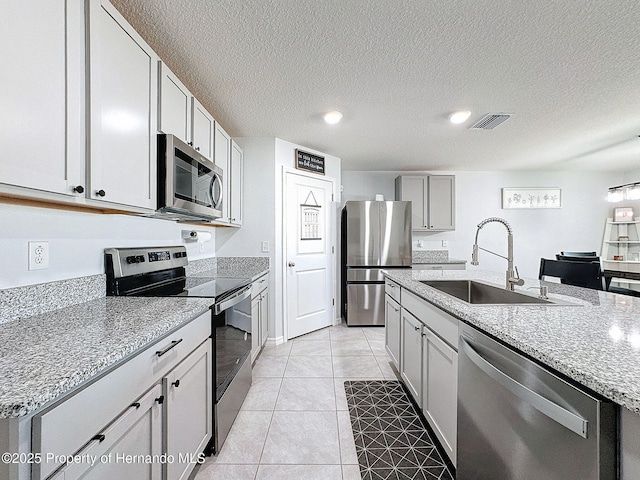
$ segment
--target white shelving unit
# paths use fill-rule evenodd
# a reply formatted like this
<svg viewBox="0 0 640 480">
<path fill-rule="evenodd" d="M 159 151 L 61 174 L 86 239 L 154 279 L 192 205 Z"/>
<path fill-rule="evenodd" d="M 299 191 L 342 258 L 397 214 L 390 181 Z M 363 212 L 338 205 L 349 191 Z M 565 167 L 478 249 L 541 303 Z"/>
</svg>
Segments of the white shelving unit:
<svg viewBox="0 0 640 480">
<path fill-rule="evenodd" d="M 635 290 L 640 290 L 640 217 L 635 217 L 633 221 L 623 222 L 617 222 L 610 218 L 606 220 L 601 257 L 605 273 L 614 272 L 612 283 L 618 286 Z"/>
</svg>

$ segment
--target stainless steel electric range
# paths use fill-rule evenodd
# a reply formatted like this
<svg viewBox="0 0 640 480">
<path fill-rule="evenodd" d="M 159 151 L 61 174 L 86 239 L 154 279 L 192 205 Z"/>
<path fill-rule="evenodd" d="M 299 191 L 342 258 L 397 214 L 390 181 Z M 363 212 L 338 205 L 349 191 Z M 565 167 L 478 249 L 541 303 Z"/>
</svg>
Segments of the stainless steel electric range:
<svg viewBox="0 0 640 480">
<path fill-rule="evenodd" d="M 214 373 L 214 392 L 213 439 L 207 449 L 207 453 L 219 452 L 251 384 L 251 278 L 240 278 L 218 277 L 204 273 L 196 277 L 186 275 L 187 254 L 184 246 L 171 247 L 111 248 L 105 250 L 105 268 L 107 276 L 107 295 L 161 297 L 184 296 L 211 298 L 212 316 L 212 337 L 215 364 L 212 369 Z"/>
</svg>

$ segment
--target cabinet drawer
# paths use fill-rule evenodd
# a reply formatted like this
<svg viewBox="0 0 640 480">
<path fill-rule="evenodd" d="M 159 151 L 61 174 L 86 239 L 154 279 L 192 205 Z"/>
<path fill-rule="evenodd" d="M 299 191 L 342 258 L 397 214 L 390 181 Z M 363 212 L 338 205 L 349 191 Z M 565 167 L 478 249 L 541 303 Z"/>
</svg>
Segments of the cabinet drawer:
<svg viewBox="0 0 640 480">
<path fill-rule="evenodd" d="M 402 307 L 409 311 L 434 332 L 453 347 L 457 352 L 458 323 L 457 319 L 403 288 L 401 302 Z"/>
<path fill-rule="evenodd" d="M 161 465 L 158 461 L 153 463 L 117 461 L 118 456 L 145 457 L 151 457 L 162 454 L 162 436 L 160 435 L 162 419 L 162 406 L 155 400 L 162 395 L 162 387 L 158 384 L 134 403 L 120 416 L 91 440 L 78 454 L 88 459 L 97 459 L 93 465 L 90 460 L 82 462 L 70 463 L 48 480 L 61 480 L 81 478 L 126 478 L 140 480 L 147 478 L 161 478 Z"/>
<path fill-rule="evenodd" d="M 265 275 L 253 282 L 252 286 L 252 290 L 251 294 L 252 298 L 254 298 L 260 294 L 268 285 L 268 275 Z"/>
<path fill-rule="evenodd" d="M 385 293 L 395 300 L 396 302 L 400 303 L 400 285 L 387 278 L 385 280 Z"/>
<path fill-rule="evenodd" d="M 71 455 L 78 451 L 85 443 L 130 406 L 131 400 L 139 397 L 145 390 L 158 381 L 203 342 L 208 340 L 211 330 L 211 313 L 207 312 L 144 350 L 112 371 L 94 381 L 72 396 L 61 401 L 33 418 L 32 449 L 34 453 L 62 455 Z M 34 480 L 44 478 L 61 465 L 54 462 L 43 462 L 39 475 L 34 475 Z"/>
</svg>

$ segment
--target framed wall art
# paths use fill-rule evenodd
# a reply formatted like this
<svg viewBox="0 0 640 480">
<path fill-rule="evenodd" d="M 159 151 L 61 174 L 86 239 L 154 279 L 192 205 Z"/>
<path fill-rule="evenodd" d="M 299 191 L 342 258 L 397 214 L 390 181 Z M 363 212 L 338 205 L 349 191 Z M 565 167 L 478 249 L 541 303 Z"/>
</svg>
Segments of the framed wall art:
<svg viewBox="0 0 640 480">
<path fill-rule="evenodd" d="M 634 218 L 633 215 L 633 207 L 619 207 L 614 209 L 614 222 L 632 222 Z"/>
<path fill-rule="evenodd" d="M 561 188 L 502 188 L 502 209 L 539 209 L 562 208 L 562 195 Z"/>
</svg>

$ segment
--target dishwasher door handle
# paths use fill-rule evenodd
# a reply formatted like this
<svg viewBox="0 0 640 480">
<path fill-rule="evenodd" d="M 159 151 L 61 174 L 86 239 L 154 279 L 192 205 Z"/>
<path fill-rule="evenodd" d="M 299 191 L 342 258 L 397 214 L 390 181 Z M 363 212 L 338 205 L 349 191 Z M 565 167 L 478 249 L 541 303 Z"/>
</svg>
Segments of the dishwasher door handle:
<svg viewBox="0 0 640 480">
<path fill-rule="evenodd" d="M 587 438 L 588 425 L 588 421 L 580 416 L 551 401 L 518 382 L 503 372 L 480 355 L 466 339 L 462 336 L 460 337 L 462 349 L 469 359 L 481 370 L 487 375 L 524 402 L 535 408 L 540 412 L 568 429 L 584 438 Z"/>
</svg>

